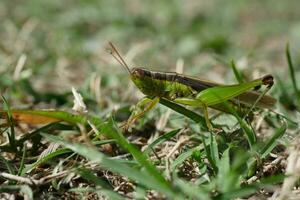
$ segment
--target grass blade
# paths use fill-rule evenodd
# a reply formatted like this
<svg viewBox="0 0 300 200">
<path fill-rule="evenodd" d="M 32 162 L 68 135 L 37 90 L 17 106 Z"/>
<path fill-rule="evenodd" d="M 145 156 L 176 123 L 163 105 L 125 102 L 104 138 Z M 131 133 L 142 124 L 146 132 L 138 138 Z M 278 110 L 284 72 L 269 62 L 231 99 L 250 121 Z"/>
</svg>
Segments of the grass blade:
<svg viewBox="0 0 300 200">
<path fill-rule="evenodd" d="M 285 120 L 283 124 L 281 127 L 277 129 L 275 133 L 269 140 L 262 148 L 260 152 L 262 158 L 265 158 L 268 154 L 269 156 L 269 154 L 277 144 L 277 139 L 281 138 L 283 136 L 287 129 L 287 124 Z"/>
<path fill-rule="evenodd" d="M 3 164 L 4 163 L 5 166 L 7 170 L 10 174 L 16 174 L 16 171 L 14 167 L 10 162 L 10 161 L 5 158 L 0 154 L 0 165 L 1 166 L 4 168 Z M 1 162 L 3 162 L 2 164 Z"/>
<path fill-rule="evenodd" d="M 159 137 L 154 141 L 145 149 L 144 154 L 149 154 L 149 153 L 155 146 L 160 144 L 168 140 L 173 137 L 182 130 L 180 129 L 175 129 L 177 130 L 173 130 L 163 135 L 162 135 Z"/>
<path fill-rule="evenodd" d="M 297 101 L 297 105 L 299 111 L 300 105 L 300 96 L 299 89 L 298 89 L 296 80 L 294 68 L 291 57 L 289 48 L 289 44 L 287 44 L 286 47 L 286 55 L 288 63 L 290 74 L 291 77 L 294 90 L 294 94 L 295 94 Z"/>
<path fill-rule="evenodd" d="M 20 164 L 17 175 L 20 176 L 22 171 L 24 168 L 25 164 L 24 163 L 27 150 L 27 148 L 25 144 L 23 147 L 23 152 Z"/>
<path fill-rule="evenodd" d="M 100 119 L 92 116 L 87 116 L 87 117 L 70 113 L 68 112 L 56 110 L 18 110 L 14 109 L 12 110 L 11 111 L 11 115 L 14 120 L 21 123 L 36 124 L 46 124 L 56 122 L 63 121 L 70 124 L 75 124 L 80 123 L 86 125 L 88 120 L 95 124 L 98 124 L 102 122 Z M 0 111 L 0 118 L 6 118 L 8 114 L 4 111 Z"/>
<path fill-rule="evenodd" d="M 206 156 L 208 160 L 211 165 L 212 168 L 215 175 L 218 173 L 218 168 L 216 164 L 215 158 L 214 158 L 212 150 L 213 151 L 211 148 L 211 145 L 206 143 L 205 140 L 204 136 L 203 135 L 202 140 L 204 146 L 204 150 L 206 151 L 204 151 L 206 154 Z"/>
<path fill-rule="evenodd" d="M 217 165 L 219 165 L 219 153 L 218 146 L 215 135 L 214 136 L 211 132 L 210 135 L 211 142 L 210 140 L 211 150 L 212 150 L 211 153 L 214 160 Z"/>
<path fill-rule="evenodd" d="M 171 171 L 173 172 L 175 171 L 177 166 L 181 164 L 188 158 L 193 155 L 194 152 L 200 149 L 200 147 L 196 147 L 191 149 L 190 149 L 185 152 L 180 154 L 172 163 L 170 169 L 171 167 Z"/>
<path fill-rule="evenodd" d="M 206 200 L 208 200 L 213 199 L 210 196 L 209 192 L 207 190 L 203 189 L 200 187 L 193 184 L 187 182 L 183 180 L 176 177 L 174 179 L 175 185 L 176 185 L 181 188 L 180 189 L 186 193 L 189 198 L 185 198 L 188 199 Z"/>
<path fill-rule="evenodd" d="M 181 114 L 182 114 L 187 117 L 194 121 L 194 122 L 199 123 L 201 124 L 201 128 L 202 127 L 208 128 L 207 127 L 204 117 L 182 106 L 168 100 L 161 98 L 160 101 L 160 103 Z"/>
<path fill-rule="evenodd" d="M 236 80 L 237 78 L 238 83 L 244 83 L 241 73 L 239 72 L 235 64 L 234 60 L 231 60 L 231 67 L 234 73 Z"/>
<path fill-rule="evenodd" d="M 155 189 L 171 197 L 174 197 L 179 194 L 168 184 L 165 182 L 163 183 L 155 178 L 152 174 L 150 174 L 145 171 L 139 171 L 135 168 L 133 168 L 123 162 L 116 159 L 111 159 L 104 154 L 86 146 L 81 144 L 73 143 L 64 140 L 56 136 L 45 134 L 41 134 L 46 138 L 51 141 L 59 144 L 67 148 L 68 148 L 82 156 L 96 163 L 100 164 L 103 168 L 108 170 L 122 175 L 128 177 L 128 178 L 137 182 L 140 184 L 152 189 Z"/>
<path fill-rule="evenodd" d="M 10 107 L 4 96 L 1 95 L 2 100 L 4 105 L 4 109 L 3 114 L 4 112 L 7 116 L 6 115 L 7 123 L 10 127 L 10 133 L 8 133 L 8 136 L 10 147 L 16 154 L 17 150 L 15 139 L 15 138 L 14 121 Z"/>
<path fill-rule="evenodd" d="M 34 163 L 26 165 L 26 167 L 21 171 L 20 175 L 22 176 L 26 173 L 30 172 L 30 171 L 38 166 L 43 163 L 47 162 L 47 161 L 56 157 L 64 154 L 70 153 L 73 152 L 68 149 L 59 149 L 57 150 L 53 152 L 52 152 L 45 156 L 40 159 L 39 159 Z"/>
<path fill-rule="evenodd" d="M 97 127 L 101 130 L 102 134 L 103 133 L 108 137 L 115 139 L 118 144 L 123 148 L 133 155 L 133 156 L 142 167 L 144 167 L 147 172 L 152 176 L 160 187 L 163 188 L 170 193 L 174 193 L 174 191 L 170 185 L 164 178 L 161 174 L 147 159 L 137 148 L 130 144 L 124 136 L 123 136 L 114 123 L 114 121 L 110 117 L 109 121 L 104 123 Z"/>
<path fill-rule="evenodd" d="M 106 182 L 100 179 L 100 178 L 96 176 L 88 170 L 86 169 L 79 169 L 75 171 L 80 175 L 80 176 L 88 181 L 93 183 L 96 185 L 101 187 L 101 189 L 97 189 L 102 193 L 108 198 L 112 199 L 121 200 L 125 198 L 123 197 L 116 192 L 114 192 L 113 188 Z"/>
</svg>

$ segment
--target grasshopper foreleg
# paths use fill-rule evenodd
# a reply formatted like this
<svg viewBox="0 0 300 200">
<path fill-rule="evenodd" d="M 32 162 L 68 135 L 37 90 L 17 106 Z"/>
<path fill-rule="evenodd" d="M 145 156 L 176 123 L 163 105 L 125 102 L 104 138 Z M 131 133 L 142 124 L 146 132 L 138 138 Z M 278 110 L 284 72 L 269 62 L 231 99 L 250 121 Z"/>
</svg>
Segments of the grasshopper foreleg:
<svg viewBox="0 0 300 200">
<path fill-rule="evenodd" d="M 159 97 L 156 97 L 152 99 L 146 97 L 142 99 L 141 99 L 134 108 L 132 113 L 131 115 L 125 124 L 124 127 L 125 130 L 128 130 L 135 121 L 141 117 L 146 113 L 152 109 L 157 105 L 159 101 Z"/>
</svg>

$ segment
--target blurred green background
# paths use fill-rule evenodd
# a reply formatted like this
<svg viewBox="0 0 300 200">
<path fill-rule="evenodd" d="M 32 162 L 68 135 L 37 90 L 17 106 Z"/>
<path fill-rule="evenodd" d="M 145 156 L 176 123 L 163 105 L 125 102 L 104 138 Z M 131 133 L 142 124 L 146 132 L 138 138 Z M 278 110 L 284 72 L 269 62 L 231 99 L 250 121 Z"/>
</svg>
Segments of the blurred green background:
<svg viewBox="0 0 300 200">
<path fill-rule="evenodd" d="M 174 71 L 178 59 L 184 59 L 184 73 L 220 82 L 230 83 L 235 81 L 229 63 L 231 59 L 235 60 L 239 69 L 250 79 L 270 72 L 284 80 L 288 78 L 287 69 L 287 64 L 284 52 L 286 43 L 290 43 L 293 54 L 297 54 L 299 50 L 300 24 L 299 0 L 281 1 L 268 0 L 242 1 L 234 0 L 224 1 L 220 0 L 204 1 L 193 0 L 181 1 L 146 1 L 130 0 L 124 1 L 76 0 L 53 0 L 49 1 L 33 0 L 22 1 L 12 0 L 1 0 L 0 5 L 0 89 L 14 105 L 40 105 L 36 103 L 51 103 L 40 107 L 51 107 L 63 105 L 67 102 L 65 98 L 70 92 L 70 87 L 74 86 L 82 91 L 87 99 L 94 99 L 98 95 L 98 102 L 108 97 L 120 102 L 125 90 L 130 82 L 128 75 L 113 59 L 107 50 L 107 41 L 113 41 L 123 53 L 127 61 L 133 66 L 138 66 L 169 71 Z M 18 64 L 23 56 L 25 63 L 21 70 L 16 69 Z M 294 56 L 295 63 L 299 63 L 299 57 Z M 97 89 L 102 88 L 101 93 L 97 93 Z"/>
</svg>

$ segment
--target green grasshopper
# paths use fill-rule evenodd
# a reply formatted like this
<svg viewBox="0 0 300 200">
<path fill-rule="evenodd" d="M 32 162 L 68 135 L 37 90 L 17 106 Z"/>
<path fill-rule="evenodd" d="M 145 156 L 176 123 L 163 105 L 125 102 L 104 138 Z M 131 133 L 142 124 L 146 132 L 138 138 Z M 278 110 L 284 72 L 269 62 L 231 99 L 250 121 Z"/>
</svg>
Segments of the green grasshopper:
<svg viewBox="0 0 300 200">
<path fill-rule="evenodd" d="M 136 106 L 145 108 L 140 111 L 134 111 L 125 124 L 125 131 L 139 118 L 158 104 L 161 98 L 169 100 L 182 105 L 202 108 L 204 112 L 204 116 L 207 127 L 211 131 L 213 128 L 208 117 L 208 107 L 230 113 L 224 103 L 227 102 L 232 105 L 248 108 L 248 113 L 254 107 L 267 108 L 271 108 L 275 105 L 276 100 L 270 96 L 265 95 L 268 90 L 273 86 L 273 75 L 266 75 L 261 78 L 249 82 L 232 85 L 223 85 L 209 81 L 173 72 L 168 72 L 154 71 L 143 68 L 137 68 L 137 67 L 130 69 L 115 46 L 109 41 L 112 56 L 124 67 L 129 74 L 131 79 L 141 92 L 148 97 L 141 100 Z M 257 88 L 265 84 L 266 88 L 265 93 L 259 93 L 255 91 L 250 91 L 254 88 Z"/>
</svg>

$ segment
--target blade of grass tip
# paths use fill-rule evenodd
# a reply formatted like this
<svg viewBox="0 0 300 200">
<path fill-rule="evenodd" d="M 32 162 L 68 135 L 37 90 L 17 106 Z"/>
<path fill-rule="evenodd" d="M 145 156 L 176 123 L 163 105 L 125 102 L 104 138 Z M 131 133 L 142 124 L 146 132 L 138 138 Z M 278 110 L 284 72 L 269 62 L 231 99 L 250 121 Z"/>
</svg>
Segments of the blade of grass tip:
<svg viewBox="0 0 300 200">
<path fill-rule="evenodd" d="M 239 72 L 233 59 L 232 59 L 230 63 L 232 65 L 230 65 L 234 73 L 235 77 L 239 84 L 240 83 L 244 83 L 241 73 Z"/>
<path fill-rule="evenodd" d="M 242 185 L 240 188 L 232 190 L 222 196 L 225 199 L 230 199 L 243 198 L 247 197 L 252 194 L 260 190 L 261 189 L 270 187 L 274 187 L 274 185 L 282 183 L 282 182 L 284 179 L 285 175 L 284 174 L 280 174 L 278 175 L 274 175 L 264 178 L 263 176 L 260 180 L 249 185 Z"/>
<path fill-rule="evenodd" d="M 180 193 L 167 184 L 162 184 L 162 182 L 157 180 L 153 175 L 145 172 L 146 171 L 141 171 L 136 168 L 133 168 L 126 164 L 122 161 L 115 159 L 110 159 L 104 154 L 95 150 L 94 148 L 91 148 L 81 144 L 73 143 L 64 140 L 56 136 L 46 134 L 42 133 L 43 137 L 44 137 L 51 141 L 59 144 L 75 152 L 89 160 L 90 160 L 101 165 L 102 168 L 119 174 L 128 177 L 128 178 L 137 182 L 140 184 L 145 186 L 151 189 L 154 189 L 165 194 L 170 197 L 177 198 Z"/>
<path fill-rule="evenodd" d="M 182 153 L 172 162 L 171 167 L 171 171 L 174 172 L 175 172 L 175 171 L 177 167 L 178 166 L 183 163 L 186 159 L 193 155 L 194 152 L 201 149 L 199 146 L 197 146 Z"/>
<path fill-rule="evenodd" d="M 216 175 L 218 172 L 218 168 L 214 159 L 212 156 L 211 150 L 210 148 L 211 146 L 206 144 L 204 136 L 202 136 L 202 142 L 204 146 L 204 148 L 206 155 L 207 159 L 211 165 L 211 166 L 213 170 L 214 175 Z"/>
<path fill-rule="evenodd" d="M 175 129 L 177 130 L 173 130 L 163 135 L 162 135 L 159 137 L 149 145 L 148 146 L 144 151 L 144 154 L 148 155 L 150 151 L 156 146 L 168 140 L 173 137 L 183 129 Z"/>
<path fill-rule="evenodd" d="M 44 132 L 48 133 L 54 130 L 72 130 L 75 128 L 72 126 L 68 125 L 57 122 L 54 122 L 41 127 L 31 132 L 26 134 L 27 135 L 23 135 L 20 139 L 16 140 L 16 144 L 18 147 L 23 145 L 25 141 L 29 140 L 38 134 L 42 132 Z M 5 144 L 0 146 L 0 150 L 4 152 L 13 152 L 13 150 L 11 149 L 9 144 Z"/>
<path fill-rule="evenodd" d="M 251 149 L 252 149 L 255 144 L 257 140 L 256 135 L 251 126 L 247 124 L 247 123 L 244 119 L 240 117 L 236 111 L 235 111 L 233 107 L 231 107 L 227 101 L 226 101 L 222 103 L 225 108 L 237 119 L 241 127 L 245 134 Z M 251 128 L 248 127 L 250 126 Z"/>
<path fill-rule="evenodd" d="M 15 136 L 14 123 L 12 115 L 9 104 L 8 103 L 3 95 L 1 95 L 2 100 L 4 105 L 4 110 L 6 111 L 7 115 L 8 124 L 10 125 L 10 133 L 8 133 L 8 137 L 11 148 L 15 151 L 16 154 L 17 150 L 17 149 L 15 141 Z"/>
<path fill-rule="evenodd" d="M 234 190 L 230 190 L 229 192 L 223 194 L 222 197 L 225 199 L 234 199 L 246 197 L 256 192 L 260 189 L 258 186 L 254 185 L 247 185 L 245 186 L 244 186 L 240 188 Z"/>
<path fill-rule="evenodd" d="M 21 173 L 19 174 L 22 176 L 26 173 L 28 173 L 35 168 L 41 164 L 47 162 L 47 161 L 64 154 L 71 153 L 73 152 L 69 149 L 59 149 L 55 151 L 50 153 L 43 157 L 39 159 L 35 162 L 31 164 L 26 165 L 26 167 L 22 169 Z"/>
<path fill-rule="evenodd" d="M 0 154 L 0 159 L 5 165 L 10 174 L 11 174 L 15 175 L 16 173 L 14 168 L 10 162 L 10 161 L 6 159 Z M 1 164 L 0 162 L 1 166 L 4 166 Z"/>
<path fill-rule="evenodd" d="M 222 158 L 221 158 L 218 167 L 219 165 L 219 173 L 217 174 L 217 178 L 218 188 L 220 188 L 220 191 L 225 192 L 232 190 L 236 185 L 237 182 L 232 182 L 237 180 L 234 179 L 233 181 L 232 176 L 232 173 L 230 173 L 230 154 L 229 156 L 230 147 L 223 152 Z"/>
<path fill-rule="evenodd" d="M 235 116 L 239 123 L 242 129 L 246 135 L 246 137 L 247 139 L 251 149 L 253 148 L 253 145 L 255 145 L 257 140 L 256 134 L 255 133 L 250 125 L 248 125 L 246 121 L 237 115 L 235 115 Z"/>
<path fill-rule="evenodd" d="M 194 199 L 203 200 L 207 200 L 211 199 L 210 191 L 207 191 L 207 189 L 203 187 L 204 188 L 194 185 L 196 184 L 192 184 L 177 177 L 173 177 L 174 181 L 175 185 L 176 185 L 185 193 L 187 198 L 185 199 Z"/>
<path fill-rule="evenodd" d="M 147 192 L 146 188 L 142 187 L 138 185 L 137 187 L 136 185 L 136 188 L 134 192 L 134 196 L 133 199 L 145 199 L 146 195 L 147 197 Z"/>
<path fill-rule="evenodd" d="M 114 191 L 112 187 L 108 183 L 104 181 L 100 178 L 96 176 L 88 170 L 83 168 L 81 169 L 77 169 L 76 172 L 84 179 L 97 185 L 101 187 L 101 189 L 98 189 L 100 192 L 104 194 L 107 198 L 111 199 L 122 200 L 125 198 L 121 196 L 121 195 Z"/>
<path fill-rule="evenodd" d="M 194 122 L 199 123 L 202 125 L 200 126 L 207 128 L 206 121 L 205 123 L 205 118 L 198 114 L 182 106 L 168 100 L 163 98 L 160 98 L 160 103 L 165 106 L 168 107 L 173 110 L 181 114 L 182 114 L 187 117 L 194 121 Z"/>
<path fill-rule="evenodd" d="M 262 148 L 259 152 L 260 152 L 262 158 L 264 158 L 268 156 L 269 154 L 274 148 L 277 144 L 277 140 L 282 137 L 285 133 L 287 129 L 287 124 L 285 120 L 284 119 L 282 126 L 276 130 L 275 134 L 274 134 Z"/>
<path fill-rule="evenodd" d="M 57 130 L 55 131 L 62 130 L 71 130 L 69 125 L 62 124 L 58 122 L 54 122 L 41 127 L 25 135 L 18 140 L 17 139 L 17 144 L 18 146 L 23 144 L 25 141 L 30 139 L 36 135 L 42 132 L 49 132 L 53 130 Z"/>
<path fill-rule="evenodd" d="M 297 99 L 297 107 L 299 111 L 300 108 L 300 97 L 299 88 L 298 90 L 296 79 L 294 70 L 294 66 L 292 62 L 291 56 L 290 54 L 289 43 L 287 43 L 286 48 L 286 55 L 288 63 L 290 73 L 291 79 L 292 77 L 292 82 L 294 90 L 295 95 Z"/>
<path fill-rule="evenodd" d="M 144 167 L 149 174 L 161 185 L 171 191 L 174 189 L 170 186 L 170 185 L 164 178 L 161 174 L 147 159 L 135 146 L 131 145 L 128 141 L 121 133 L 114 122 L 112 118 L 110 118 L 107 122 L 103 123 L 99 126 L 98 127 L 101 131 L 103 133 L 108 137 L 115 139 L 118 144 L 123 148 L 133 155 L 133 157 L 137 160 L 140 165 Z"/>
<path fill-rule="evenodd" d="M 27 150 L 26 145 L 24 145 L 23 148 L 23 152 L 20 164 L 17 175 L 20 176 L 22 172 L 22 169 L 23 171 L 25 164 L 24 166 L 24 162 Z"/>
<path fill-rule="evenodd" d="M 258 184 L 260 186 L 265 186 L 277 184 L 282 183 L 287 176 L 288 175 L 282 174 L 285 172 L 282 172 L 282 173 L 266 177 L 262 177 L 259 182 L 253 183 L 254 184 Z"/>
<path fill-rule="evenodd" d="M 215 166 L 219 166 L 219 153 L 217 144 L 215 136 L 211 133 L 210 134 L 210 150 L 212 151 L 210 151 L 212 159 L 213 159 L 215 164 L 217 165 Z"/>
</svg>

